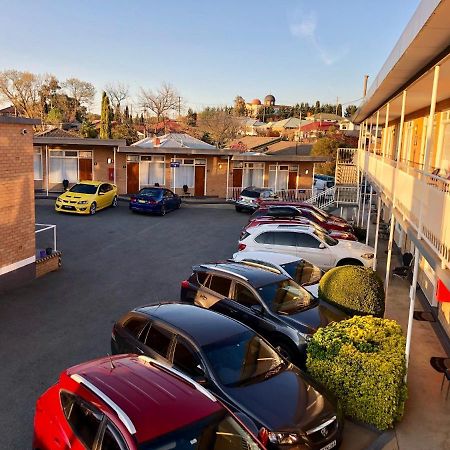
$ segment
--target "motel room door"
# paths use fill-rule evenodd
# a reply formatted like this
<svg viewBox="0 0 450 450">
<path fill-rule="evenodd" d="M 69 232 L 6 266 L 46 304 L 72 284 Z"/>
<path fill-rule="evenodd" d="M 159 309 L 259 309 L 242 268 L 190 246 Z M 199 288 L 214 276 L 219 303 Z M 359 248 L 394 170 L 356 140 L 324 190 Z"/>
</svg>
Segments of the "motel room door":
<svg viewBox="0 0 450 450">
<path fill-rule="evenodd" d="M 243 172 L 242 168 L 234 168 L 233 171 L 233 187 L 237 187 L 242 188 Z"/>
<path fill-rule="evenodd" d="M 288 183 L 288 188 L 289 190 L 293 189 L 297 189 L 297 174 L 298 174 L 297 170 L 293 171 L 290 170 L 289 172 Z"/>
<path fill-rule="evenodd" d="M 194 195 L 197 196 L 204 196 L 205 194 L 205 184 L 206 166 L 195 165 L 195 180 Z"/>
<path fill-rule="evenodd" d="M 79 181 L 86 180 L 91 180 L 93 179 L 92 174 L 92 158 L 86 158 L 80 157 L 79 162 Z"/>
<path fill-rule="evenodd" d="M 130 194 L 137 193 L 139 190 L 139 162 L 127 162 L 127 193 Z"/>
</svg>

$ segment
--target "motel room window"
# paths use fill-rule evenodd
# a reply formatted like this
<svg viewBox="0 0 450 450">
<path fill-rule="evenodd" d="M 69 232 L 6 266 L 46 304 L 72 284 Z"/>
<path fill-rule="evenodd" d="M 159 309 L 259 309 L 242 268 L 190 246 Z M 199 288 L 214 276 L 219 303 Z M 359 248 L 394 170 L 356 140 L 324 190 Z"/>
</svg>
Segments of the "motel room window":
<svg viewBox="0 0 450 450">
<path fill-rule="evenodd" d="M 36 147 L 34 151 L 34 180 L 41 180 L 43 179 L 42 158 L 42 148 L 40 147 Z"/>
<path fill-rule="evenodd" d="M 243 186 L 246 187 L 252 186 L 259 187 L 263 187 L 264 177 L 264 163 L 245 163 L 243 171 Z"/>
<path fill-rule="evenodd" d="M 269 187 L 276 191 L 285 190 L 288 188 L 289 172 L 289 165 L 269 165 Z"/>
<path fill-rule="evenodd" d="M 65 178 L 71 183 L 76 183 L 78 180 L 78 151 L 51 150 L 49 153 L 49 181 L 53 183 L 61 183 Z"/>
<path fill-rule="evenodd" d="M 164 174 L 165 170 L 165 163 L 164 156 L 150 155 L 142 155 L 140 158 L 140 186 L 154 186 L 157 182 L 160 186 L 165 184 L 165 178 Z"/>
</svg>

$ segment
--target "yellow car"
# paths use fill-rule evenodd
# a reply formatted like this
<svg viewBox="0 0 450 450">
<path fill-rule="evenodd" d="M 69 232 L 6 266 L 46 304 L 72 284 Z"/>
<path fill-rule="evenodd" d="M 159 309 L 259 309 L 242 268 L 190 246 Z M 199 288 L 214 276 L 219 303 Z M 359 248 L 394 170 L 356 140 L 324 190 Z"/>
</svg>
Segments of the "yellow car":
<svg viewBox="0 0 450 450">
<path fill-rule="evenodd" d="M 113 184 L 99 181 L 80 181 L 58 197 L 55 204 L 55 210 L 59 212 L 64 212 L 93 215 L 97 211 L 110 206 L 117 207 L 117 186 Z"/>
</svg>

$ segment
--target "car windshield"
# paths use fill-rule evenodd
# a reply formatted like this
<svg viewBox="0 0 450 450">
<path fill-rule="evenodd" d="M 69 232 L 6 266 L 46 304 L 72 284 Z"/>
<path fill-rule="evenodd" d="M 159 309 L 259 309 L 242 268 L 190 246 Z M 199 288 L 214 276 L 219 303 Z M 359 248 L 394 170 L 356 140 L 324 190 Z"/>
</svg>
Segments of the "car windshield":
<svg viewBox="0 0 450 450">
<path fill-rule="evenodd" d="M 272 283 L 257 289 L 265 304 L 275 313 L 286 315 L 291 315 L 297 313 L 310 307 L 315 303 L 313 296 L 303 288 L 295 281 L 291 279 L 287 279 L 276 283 Z"/>
<path fill-rule="evenodd" d="M 259 198 L 260 196 L 260 192 L 258 192 L 251 190 L 244 189 L 241 193 L 240 195 L 243 196 L 253 198 Z"/>
<path fill-rule="evenodd" d="M 321 223 L 326 222 L 326 219 L 322 215 L 317 213 L 315 210 L 309 209 L 308 211 L 315 220 Z"/>
<path fill-rule="evenodd" d="M 224 449 L 237 450 L 247 449 L 248 450 L 260 450 L 261 447 L 257 444 L 255 440 L 231 415 L 224 411 L 222 411 L 190 424 L 182 428 L 159 437 L 151 441 L 139 445 L 139 450 L 170 450 L 174 449 L 179 450 L 220 450 Z"/>
<path fill-rule="evenodd" d="M 293 279 L 295 281 L 302 286 L 314 284 L 318 283 L 322 275 L 321 269 L 306 261 L 302 260 L 300 262 L 296 261 L 280 265 Z"/>
<path fill-rule="evenodd" d="M 70 190 L 70 192 L 86 194 L 95 194 L 98 186 L 90 184 L 75 184 Z"/>
<path fill-rule="evenodd" d="M 162 191 L 161 189 L 149 188 L 144 188 L 139 191 L 139 195 L 144 195 L 148 197 L 157 198 L 161 197 Z"/>
<path fill-rule="evenodd" d="M 337 245 L 338 243 L 338 241 L 330 236 L 326 233 L 321 232 L 316 229 L 314 232 L 315 235 L 321 240 L 327 243 L 328 245 L 333 246 Z"/>
<path fill-rule="evenodd" d="M 204 347 L 205 354 L 215 374 L 223 385 L 230 387 L 236 387 L 260 377 L 269 377 L 275 374 L 278 369 L 282 367 L 284 363 L 280 356 L 263 339 L 253 332 L 249 330 L 214 343 Z"/>
</svg>

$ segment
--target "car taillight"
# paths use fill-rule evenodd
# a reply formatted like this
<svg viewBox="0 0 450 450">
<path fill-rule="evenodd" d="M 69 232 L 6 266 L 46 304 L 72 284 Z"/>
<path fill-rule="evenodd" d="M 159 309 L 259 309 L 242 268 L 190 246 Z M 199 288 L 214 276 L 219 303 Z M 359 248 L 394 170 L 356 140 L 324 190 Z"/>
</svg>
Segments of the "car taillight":
<svg viewBox="0 0 450 450">
<path fill-rule="evenodd" d="M 238 251 L 241 251 L 245 249 L 246 248 L 246 244 L 240 243 L 239 243 L 238 247 Z"/>
<path fill-rule="evenodd" d="M 259 430 L 258 434 L 258 438 L 263 445 L 265 446 L 268 444 L 269 438 L 269 433 L 267 429 L 263 427 Z"/>
<path fill-rule="evenodd" d="M 152 199 L 151 199 L 147 200 L 148 205 L 149 204 L 153 204 L 157 202 L 156 201 Z"/>
<path fill-rule="evenodd" d="M 187 280 L 183 280 L 181 283 L 181 288 L 186 288 L 184 289 L 190 288 L 190 282 Z"/>
<path fill-rule="evenodd" d="M 136 197 L 131 197 L 130 200 L 132 202 L 136 202 Z"/>
</svg>

